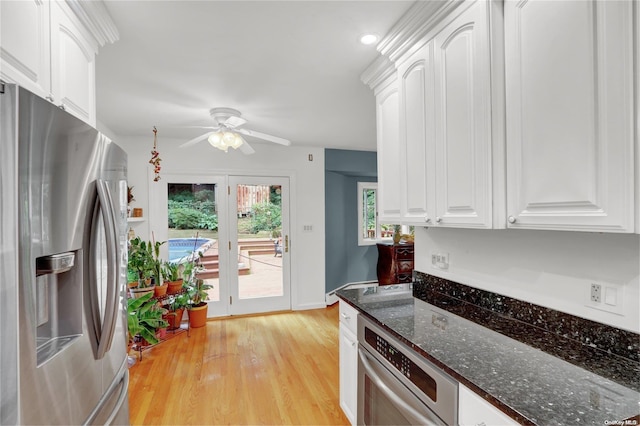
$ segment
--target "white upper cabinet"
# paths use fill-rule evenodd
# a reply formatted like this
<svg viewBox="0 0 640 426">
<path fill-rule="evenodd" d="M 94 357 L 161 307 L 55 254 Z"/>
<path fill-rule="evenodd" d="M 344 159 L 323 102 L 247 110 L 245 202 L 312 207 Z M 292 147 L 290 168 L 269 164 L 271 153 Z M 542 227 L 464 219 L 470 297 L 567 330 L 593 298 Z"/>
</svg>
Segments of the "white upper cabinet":
<svg viewBox="0 0 640 426">
<path fill-rule="evenodd" d="M 50 26 L 49 19 L 49 3 L 36 0 L 20 1 L 12 1 L 2 0 L 0 4 L 0 78 L 7 82 L 19 83 L 24 87 L 44 98 L 51 96 L 50 52 L 49 39 Z"/>
<path fill-rule="evenodd" d="M 383 223 L 400 223 L 401 199 L 401 175 L 403 168 L 400 163 L 399 128 L 399 97 L 397 80 L 394 80 L 378 93 L 376 95 L 377 119 L 377 134 L 378 188 L 378 207 L 379 221 Z"/>
<path fill-rule="evenodd" d="M 490 2 L 480 1 L 471 6 L 446 26 L 435 38 L 435 101 L 436 187 L 436 226 L 445 226 L 491 228 L 492 224 L 491 76 L 490 60 L 491 56 L 488 19 Z"/>
<path fill-rule="evenodd" d="M 402 178 L 398 191 L 402 196 L 402 222 L 423 225 L 431 223 L 435 210 L 434 184 L 435 172 L 434 87 L 433 52 L 433 42 L 429 42 L 410 56 L 398 66 L 398 76 L 400 83 L 400 124 L 401 166 Z"/>
<path fill-rule="evenodd" d="M 118 32 L 102 1 L 60 0 L 0 0 L 0 77 L 5 81 L 18 84 L 61 107 L 95 127 L 96 121 L 95 92 L 95 62 L 99 44 L 112 43 L 118 39 Z"/>
<path fill-rule="evenodd" d="M 509 227 L 518 228 L 615 232 L 634 232 L 634 114 L 632 1 L 548 1 L 530 0 L 526 1 L 507 1 L 504 6 L 507 122 L 507 209 Z"/>
<path fill-rule="evenodd" d="M 95 90 L 95 66 L 97 46 L 88 33 L 76 20 L 71 10 L 54 1 L 51 6 L 51 53 L 53 98 L 55 104 L 61 106 L 66 110 L 90 124 L 95 126 L 96 121 Z"/>
</svg>

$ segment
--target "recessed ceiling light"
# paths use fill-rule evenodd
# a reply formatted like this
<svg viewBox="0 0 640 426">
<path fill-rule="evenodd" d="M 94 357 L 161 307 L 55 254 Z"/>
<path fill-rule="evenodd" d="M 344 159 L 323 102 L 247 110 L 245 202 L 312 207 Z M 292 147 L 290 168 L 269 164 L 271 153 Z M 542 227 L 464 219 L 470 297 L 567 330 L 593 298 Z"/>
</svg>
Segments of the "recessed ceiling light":
<svg viewBox="0 0 640 426">
<path fill-rule="evenodd" d="M 366 34 L 360 37 L 360 42 L 365 45 L 370 45 L 375 43 L 379 40 L 379 36 L 375 34 Z"/>
</svg>

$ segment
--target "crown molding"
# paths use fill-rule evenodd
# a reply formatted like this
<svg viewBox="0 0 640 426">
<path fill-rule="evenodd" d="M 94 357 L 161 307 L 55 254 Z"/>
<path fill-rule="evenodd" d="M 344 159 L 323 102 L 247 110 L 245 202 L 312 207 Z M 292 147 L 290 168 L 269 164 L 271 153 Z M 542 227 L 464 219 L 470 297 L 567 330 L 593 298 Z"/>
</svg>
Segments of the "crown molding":
<svg viewBox="0 0 640 426">
<path fill-rule="evenodd" d="M 396 69 L 394 63 L 385 56 L 378 56 L 365 70 L 360 77 L 361 81 L 375 91 L 382 88 L 380 86 L 387 83 L 391 80 L 390 77 L 395 77 Z"/>
<path fill-rule="evenodd" d="M 380 42 L 377 47 L 378 51 L 384 56 L 388 56 L 391 61 L 395 62 L 416 45 L 439 23 L 456 8 L 465 2 L 465 0 L 434 0 L 432 1 L 420 0 L 415 2 L 403 16 L 396 23 L 389 32 Z"/>
<path fill-rule="evenodd" d="M 119 40 L 119 32 L 112 18 L 106 8 L 103 0 L 93 0 L 89 1 L 83 0 L 65 0 L 66 3 L 80 21 L 96 40 L 101 47 L 108 43 L 113 43 Z"/>
</svg>

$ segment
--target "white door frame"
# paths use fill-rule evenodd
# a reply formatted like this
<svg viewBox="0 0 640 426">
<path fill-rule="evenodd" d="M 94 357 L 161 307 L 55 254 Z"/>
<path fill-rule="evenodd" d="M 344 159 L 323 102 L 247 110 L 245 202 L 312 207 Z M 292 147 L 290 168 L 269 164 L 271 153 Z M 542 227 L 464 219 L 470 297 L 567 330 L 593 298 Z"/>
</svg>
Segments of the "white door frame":
<svg viewBox="0 0 640 426">
<path fill-rule="evenodd" d="M 244 176 L 281 177 L 289 179 L 289 212 L 290 248 L 297 238 L 296 229 L 296 203 L 295 199 L 296 189 L 295 171 L 287 170 L 275 172 L 271 170 L 237 170 L 221 169 L 217 170 L 205 169 L 186 170 L 182 169 L 168 169 L 162 173 L 161 185 L 154 181 L 154 174 L 150 167 L 147 171 L 147 185 L 149 197 L 148 228 L 148 234 L 149 240 L 153 232 L 157 241 L 168 241 L 168 220 L 167 205 L 168 201 L 167 182 L 219 183 L 216 179 L 223 177 L 224 181 L 220 188 L 228 186 L 228 176 Z M 295 251 L 289 251 L 289 265 L 290 308 L 296 310 L 298 294 L 296 283 L 297 270 L 295 258 Z M 227 309 L 220 306 L 209 306 L 208 317 L 216 317 L 229 316 L 228 303 L 226 303 Z M 218 209 L 219 223 L 225 220 L 228 224 L 228 208 L 220 206 Z M 219 230 L 219 244 L 228 245 L 229 238 L 227 229 Z M 220 255 L 220 262 L 228 262 L 229 253 L 224 249 Z M 164 244 L 161 249 L 161 257 L 168 259 L 168 248 Z M 221 288 L 220 300 L 228 300 L 228 293 L 223 295 L 223 289 Z M 224 275 L 226 271 L 221 271 L 221 279 L 227 279 Z"/>
</svg>

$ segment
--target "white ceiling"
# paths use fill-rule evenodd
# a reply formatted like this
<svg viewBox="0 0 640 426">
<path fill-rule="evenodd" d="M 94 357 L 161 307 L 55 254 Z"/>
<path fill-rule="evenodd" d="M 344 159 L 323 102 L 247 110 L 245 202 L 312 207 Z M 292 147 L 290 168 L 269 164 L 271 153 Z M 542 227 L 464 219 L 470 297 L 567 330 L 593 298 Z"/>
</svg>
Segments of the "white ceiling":
<svg viewBox="0 0 640 426">
<path fill-rule="evenodd" d="M 237 108 L 248 121 L 245 128 L 290 139 L 295 146 L 309 146 L 372 151 L 376 149 L 374 95 L 360 80 L 360 75 L 378 55 L 375 47 L 359 44 L 359 36 L 370 31 L 384 36 L 414 1 L 121 1 L 105 0 L 105 4 L 120 33 L 119 41 L 101 48 L 97 60 L 97 115 L 100 122 L 120 137 L 142 136 L 149 139 L 153 126 L 157 126 L 159 138 L 188 141 L 206 131 L 188 126 L 212 126 L 208 111 L 213 107 Z M 247 136 L 252 144 L 262 142 Z"/>
</svg>

